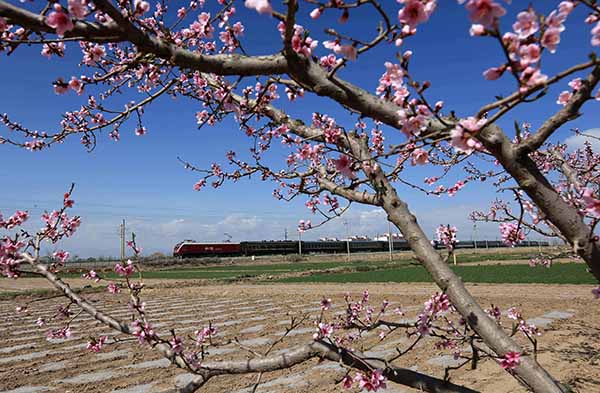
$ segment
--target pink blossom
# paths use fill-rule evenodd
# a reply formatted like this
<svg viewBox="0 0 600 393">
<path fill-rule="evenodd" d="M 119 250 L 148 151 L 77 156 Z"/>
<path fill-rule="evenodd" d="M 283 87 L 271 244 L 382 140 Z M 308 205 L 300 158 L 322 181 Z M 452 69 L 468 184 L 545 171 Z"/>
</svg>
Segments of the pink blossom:
<svg viewBox="0 0 600 393">
<path fill-rule="evenodd" d="M 320 339 L 325 338 L 329 338 L 333 332 L 333 326 L 329 324 L 320 322 L 318 325 L 316 334 L 313 334 L 313 339 L 317 340 Z"/>
<path fill-rule="evenodd" d="M 26 313 L 28 310 L 27 306 L 16 306 L 15 309 L 16 312 L 19 313 Z"/>
<path fill-rule="evenodd" d="M 386 388 L 386 378 L 383 374 L 383 370 L 378 369 L 371 372 L 367 375 L 361 373 L 357 373 L 354 379 L 355 382 L 358 382 L 360 388 L 366 391 L 372 391 L 374 392 Z"/>
<path fill-rule="evenodd" d="M 469 32 L 471 36 L 480 36 L 484 35 L 486 31 L 485 26 L 484 26 L 480 24 L 473 24 L 470 29 Z"/>
<path fill-rule="evenodd" d="M 183 340 L 179 337 L 173 337 L 169 342 L 174 353 L 176 354 L 180 354 L 182 353 L 184 349 L 183 344 Z"/>
<path fill-rule="evenodd" d="M 36 321 L 36 325 L 39 327 L 43 327 L 46 323 L 45 319 L 41 317 L 38 317 Z"/>
<path fill-rule="evenodd" d="M 96 353 L 100 352 L 102 348 L 107 340 L 107 336 L 102 336 L 97 339 L 92 338 L 92 340 L 87 343 L 86 348 L 92 352 Z"/>
<path fill-rule="evenodd" d="M 502 368 L 511 370 L 517 367 L 520 363 L 520 353 L 510 351 L 512 352 L 507 352 L 501 362 L 501 366 Z"/>
<path fill-rule="evenodd" d="M 141 126 L 141 127 L 136 128 L 135 133 L 136 136 L 142 136 L 146 134 L 147 133 L 147 129 L 145 127 Z"/>
<path fill-rule="evenodd" d="M 68 91 L 69 87 L 69 85 L 60 78 L 53 83 L 55 93 L 59 95 L 64 94 Z"/>
<path fill-rule="evenodd" d="M 419 148 L 420 149 L 415 149 L 411 154 L 411 163 L 413 166 L 418 165 L 424 165 L 428 163 L 429 162 L 428 158 L 428 153 L 426 150 Z"/>
<path fill-rule="evenodd" d="M 324 311 L 326 311 L 330 309 L 332 303 L 330 298 L 323 298 L 320 302 L 321 309 Z"/>
<path fill-rule="evenodd" d="M 341 45 L 336 53 L 345 57 L 352 61 L 356 61 L 357 57 L 357 48 L 352 45 Z"/>
<path fill-rule="evenodd" d="M 492 0 L 469 0 L 466 5 L 466 9 L 470 12 L 470 18 L 472 22 L 484 25 L 485 26 L 491 26 L 496 19 L 506 14 L 506 10 L 497 3 Z"/>
<path fill-rule="evenodd" d="M 84 85 L 82 81 L 74 76 L 73 76 L 69 82 L 68 84 L 71 89 L 75 91 L 78 95 L 82 94 L 84 89 Z"/>
<path fill-rule="evenodd" d="M 134 266 L 133 262 L 129 259 L 126 264 L 123 265 L 119 263 L 116 264 L 114 268 L 115 272 L 121 276 L 125 276 L 126 277 L 130 276 L 133 272 L 135 267 Z"/>
<path fill-rule="evenodd" d="M 518 244 L 526 238 L 522 230 L 516 223 L 508 222 L 510 223 L 501 223 L 499 227 L 500 229 L 502 239 L 504 242 L 506 244 L 513 247 Z"/>
<path fill-rule="evenodd" d="M 598 22 L 595 27 L 591 30 L 592 38 L 591 42 L 592 46 L 600 46 L 600 22 Z"/>
<path fill-rule="evenodd" d="M 200 191 L 206 184 L 206 180 L 204 179 L 202 179 L 193 185 L 195 186 L 193 187 L 195 191 Z"/>
<path fill-rule="evenodd" d="M 344 56 L 350 60 L 355 61 L 357 57 L 357 48 L 352 45 L 340 45 L 338 41 L 326 41 L 322 43 L 324 47 L 331 50 L 336 54 Z"/>
<path fill-rule="evenodd" d="M 87 0 L 68 0 L 68 10 L 71 16 L 72 15 L 74 18 L 79 19 L 84 19 L 88 13 L 89 11 L 87 5 Z"/>
<path fill-rule="evenodd" d="M 430 15 L 425 11 L 425 6 L 421 0 L 406 0 L 404 8 L 399 11 L 398 16 L 399 21 L 413 28 L 419 24 L 427 21 Z"/>
<path fill-rule="evenodd" d="M 245 6 L 248 8 L 255 9 L 259 14 L 268 13 L 272 13 L 272 8 L 270 2 L 267 0 L 245 0 Z"/>
<path fill-rule="evenodd" d="M 558 30 L 559 32 L 563 32 L 565 29 L 565 27 L 563 23 L 565 22 L 568 15 L 563 13 L 558 12 L 554 9 L 548 16 L 545 21 L 546 26 L 549 28 L 554 28 Z"/>
<path fill-rule="evenodd" d="M 522 319 L 522 317 L 520 313 L 515 307 L 512 307 L 507 310 L 507 316 L 509 319 L 518 320 Z"/>
<path fill-rule="evenodd" d="M 441 225 L 436 229 L 437 241 L 445 245 L 448 250 L 452 250 L 458 241 L 456 237 L 457 232 L 457 228 L 453 226 L 451 227 L 448 225 Z"/>
<path fill-rule="evenodd" d="M 536 14 L 533 10 L 520 12 L 517 16 L 517 21 L 513 25 L 513 29 L 518 35 L 519 39 L 525 39 L 533 34 L 538 31 L 539 27 Z"/>
<path fill-rule="evenodd" d="M 69 252 L 61 250 L 60 250 L 53 253 L 53 258 L 58 260 L 62 263 L 64 263 L 68 260 L 70 256 Z"/>
<path fill-rule="evenodd" d="M 312 228 L 312 224 L 310 220 L 300 220 L 298 226 L 298 230 L 299 232 L 303 232 Z"/>
<path fill-rule="evenodd" d="M 495 80 L 501 77 L 505 70 L 506 70 L 506 66 L 501 66 L 499 67 L 493 67 L 486 70 L 483 74 L 484 78 L 488 80 Z"/>
<path fill-rule="evenodd" d="M 575 6 L 575 4 L 571 1 L 562 1 L 559 5 L 559 12 L 566 15 L 570 14 L 573 10 Z"/>
<path fill-rule="evenodd" d="M 100 278 L 94 270 L 90 270 L 89 272 L 82 275 L 83 278 L 89 280 L 94 280 L 96 283 L 100 281 L 101 280 Z"/>
<path fill-rule="evenodd" d="M 108 292 L 112 294 L 116 294 L 120 293 L 121 290 L 120 289 L 116 284 L 111 282 L 111 283 L 108 284 L 107 287 Z"/>
<path fill-rule="evenodd" d="M 557 46 L 560 42 L 560 37 L 561 29 L 554 27 L 549 27 L 544 33 L 541 40 L 541 45 L 546 48 L 552 53 L 556 53 Z"/>
<path fill-rule="evenodd" d="M 572 97 L 573 94 L 571 92 L 567 91 L 564 91 L 560 93 L 558 98 L 556 102 L 557 104 L 565 106 L 569 101 Z"/>
<path fill-rule="evenodd" d="M 209 340 L 217 334 L 218 332 L 217 328 L 213 326 L 209 326 L 198 330 L 194 331 L 194 335 L 196 336 L 196 345 L 201 345 L 205 343 L 207 339 Z"/>
<path fill-rule="evenodd" d="M 343 154 L 339 156 L 338 160 L 332 160 L 334 164 L 337 171 L 342 175 L 350 179 L 356 178 L 356 174 L 354 172 L 351 167 L 352 163 L 349 157 Z"/>
<path fill-rule="evenodd" d="M 461 120 L 450 133 L 451 139 L 450 144 L 457 150 L 466 154 L 469 154 L 476 150 L 481 150 L 483 145 L 473 137 L 485 123 L 486 119 L 477 119 L 473 117 L 469 117 L 469 118 Z"/>
<path fill-rule="evenodd" d="M 74 26 L 70 17 L 65 13 L 60 5 L 57 2 L 54 7 L 54 11 L 49 14 L 46 18 L 45 23 L 52 28 L 56 29 L 56 34 L 62 38 L 67 31 L 73 30 Z"/>
<path fill-rule="evenodd" d="M 519 54 L 521 58 L 520 61 L 521 66 L 526 67 L 530 65 L 539 61 L 541 57 L 541 50 L 538 44 L 530 44 L 528 45 L 524 45 L 519 48 Z"/>
<path fill-rule="evenodd" d="M 72 333 L 69 327 L 64 327 L 62 328 L 61 328 L 50 330 L 46 333 L 47 339 L 65 339 L 70 337 Z"/>
<path fill-rule="evenodd" d="M 342 384 L 345 389 L 351 389 L 353 384 L 353 379 L 349 376 L 351 375 L 345 375 L 342 381 Z"/>
<path fill-rule="evenodd" d="M 314 8 L 310 13 L 310 17 L 313 19 L 318 19 L 322 14 L 322 9 L 320 8 Z"/>
<path fill-rule="evenodd" d="M 150 343 L 154 336 L 154 332 L 151 325 L 148 323 L 144 323 L 138 320 L 132 322 L 133 331 L 133 335 L 137 337 L 140 344 L 146 343 Z"/>
<path fill-rule="evenodd" d="M 548 78 L 546 75 L 542 74 L 539 68 L 533 68 L 535 67 L 528 66 L 520 75 L 521 82 L 525 85 L 521 90 L 527 90 L 527 87 L 533 87 L 546 82 Z"/>
<path fill-rule="evenodd" d="M 583 87 L 583 83 L 581 77 L 580 79 L 579 77 L 572 80 L 568 83 L 569 87 L 571 87 L 574 91 L 578 91 L 579 90 Z"/>
<path fill-rule="evenodd" d="M 587 213 L 597 218 L 600 218 L 600 200 L 595 198 L 594 195 L 593 190 L 589 188 L 585 188 L 582 195 L 582 199 L 585 205 L 585 209 Z"/>
<path fill-rule="evenodd" d="M 150 5 L 147 1 L 143 0 L 135 0 L 134 3 L 134 15 L 137 16 L 141 16 L 148 12 L 150 9 Z"/>
<path fill-rule="evenodd" d="M 50 59 L 53 54 L 55 54 L 60 57 L 64 56 L 65 47 L 65 43 L 63 42 L 59 42 L 57 43 L 47 43 L 43 44 L 41 54 L 49 59 Z"/>
</svg>

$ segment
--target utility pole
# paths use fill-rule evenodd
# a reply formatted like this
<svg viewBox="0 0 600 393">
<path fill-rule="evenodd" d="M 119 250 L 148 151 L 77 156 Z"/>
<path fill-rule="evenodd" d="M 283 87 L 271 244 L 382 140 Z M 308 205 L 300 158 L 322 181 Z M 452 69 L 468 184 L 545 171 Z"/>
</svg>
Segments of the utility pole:
<svg viewBox="0 0 600 393">
<path fill-rule="evenodd" d="M 391 228 L 391 223 L 392 222 L 388 221 L 388 234 L 389 252 L 389 261 L 392 262 L 393 258 L 392 253 L 393 255 L 393 242 Z"/>
<path fill-rule="evenodd" d="M 125 261 L 125 235 L 126 231 L 125 226 L 125 219 L 123 219 L 121 224 L 120 227 L 120 255 L 121 261 Z"/>
<path fill-rule="evenodd" d="M 288 239 L 288 231 L 286 227 L 284 230 L 284 240 L 287 241 Z"/>
<path fill-rule="evenodd" d="M 473 227 L 473 236 L 474 248 L 477 249 L 477 226 L 476 222 L 474 222 Z"/>
<path fill-rule="evenodd" d="M 302 230 L 298 229 L 298 238 L 299 236 L 298 244 L 299 254 L 301 257 L 302 253 L 302 240 L 301 233 L 302 235 Z"/>
<path fill-rule="evenodd" d="M 346 230 L 346 240 L 347 256 L 347 260 L 349 263 L 350 259 L 350 242 L 348 226 L 348 222 L 349 221 L 345 220 L 343 222 L 345 226 Z"/>
</svg>

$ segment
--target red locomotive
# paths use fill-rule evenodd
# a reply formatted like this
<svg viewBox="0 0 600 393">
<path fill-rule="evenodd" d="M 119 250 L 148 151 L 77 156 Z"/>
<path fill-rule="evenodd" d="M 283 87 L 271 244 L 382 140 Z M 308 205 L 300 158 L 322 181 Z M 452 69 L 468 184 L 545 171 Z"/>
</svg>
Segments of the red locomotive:
<svg viewBox="0 0 600 393">
<path fill-rule="evenodd" d="M 192 257 L 215 256 L 226 256 L 241 255 L 241 248 L 239 243 L 200 243 L 190 240 L 186 240 L 179 243 L 174 247 L 173 255 L 176 257 Z"/>
</svg>

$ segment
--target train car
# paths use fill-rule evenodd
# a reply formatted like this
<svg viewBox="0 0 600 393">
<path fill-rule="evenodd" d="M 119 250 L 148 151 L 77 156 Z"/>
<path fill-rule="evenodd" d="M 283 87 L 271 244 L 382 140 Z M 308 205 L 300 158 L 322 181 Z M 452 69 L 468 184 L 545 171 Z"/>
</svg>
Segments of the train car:
<svg viewBox="0 0 600 393">
<path fill-rule="evenodd" d="M 331 254 L 344 253 L 347 251 L 346 246 L 347 248 L 346 242 L 340 241 L 302 241 L 302 253 L 329 253 Z"/>
<path fill-rule="evenodd" d="M 376 241 L 366 240 L 368 241 L 360 240 L 354 240 L 349 242 L 350 246 L 350 253 L 361 252 L 379 252 L 387 250 L 387 242 L 383 241 Z"/>
<path fill-rule="evenodd" d="M 186 258 L 199 257 L 222 256 L 232 256 L 241 255 L 241 247 L 239 243 L 200 243 L 192 241 L 183 241 L 176 245 L 173 253 L 174 257 Z"/>
<path fill-rule="evenodd" d="M 404 239 L 400 240 L 393 240 L 393 250 L 396 251 L 405 251 L 410 250 L 410 248 L 408 244 L 408 241 Z M 385 246 L 388 247 L 390 246 Z"/>
<path fill-rule="evenodd" d="M 241 250 L 241 254 L 246 256 L 259 255 L 281 255 L 299 253 L 299 246 L 298 241 L 248 241 L 240 243 Z"/>
</svg>

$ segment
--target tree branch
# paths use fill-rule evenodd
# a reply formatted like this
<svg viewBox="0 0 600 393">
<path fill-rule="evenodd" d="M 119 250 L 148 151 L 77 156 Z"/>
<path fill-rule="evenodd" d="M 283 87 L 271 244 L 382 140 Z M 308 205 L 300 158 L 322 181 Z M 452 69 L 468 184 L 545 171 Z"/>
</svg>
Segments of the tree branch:
<svg viewBox="0 0 600 393">
<path fill-rule="evenodd" d="M 536 150 L 559 128 L 564 124 L 580 116 L 579 110 L 588 99 L 592 96 L 593 90 L 600 80 L 600 66 L 596 66 L 583 82 L 581 88 L 575 92 L 567 104 L 561 109 L 545 121 L 535 134 L 525 140 L 516 146 L 516 156 L 522 156 L 528 154 Z"/>
</svg>

